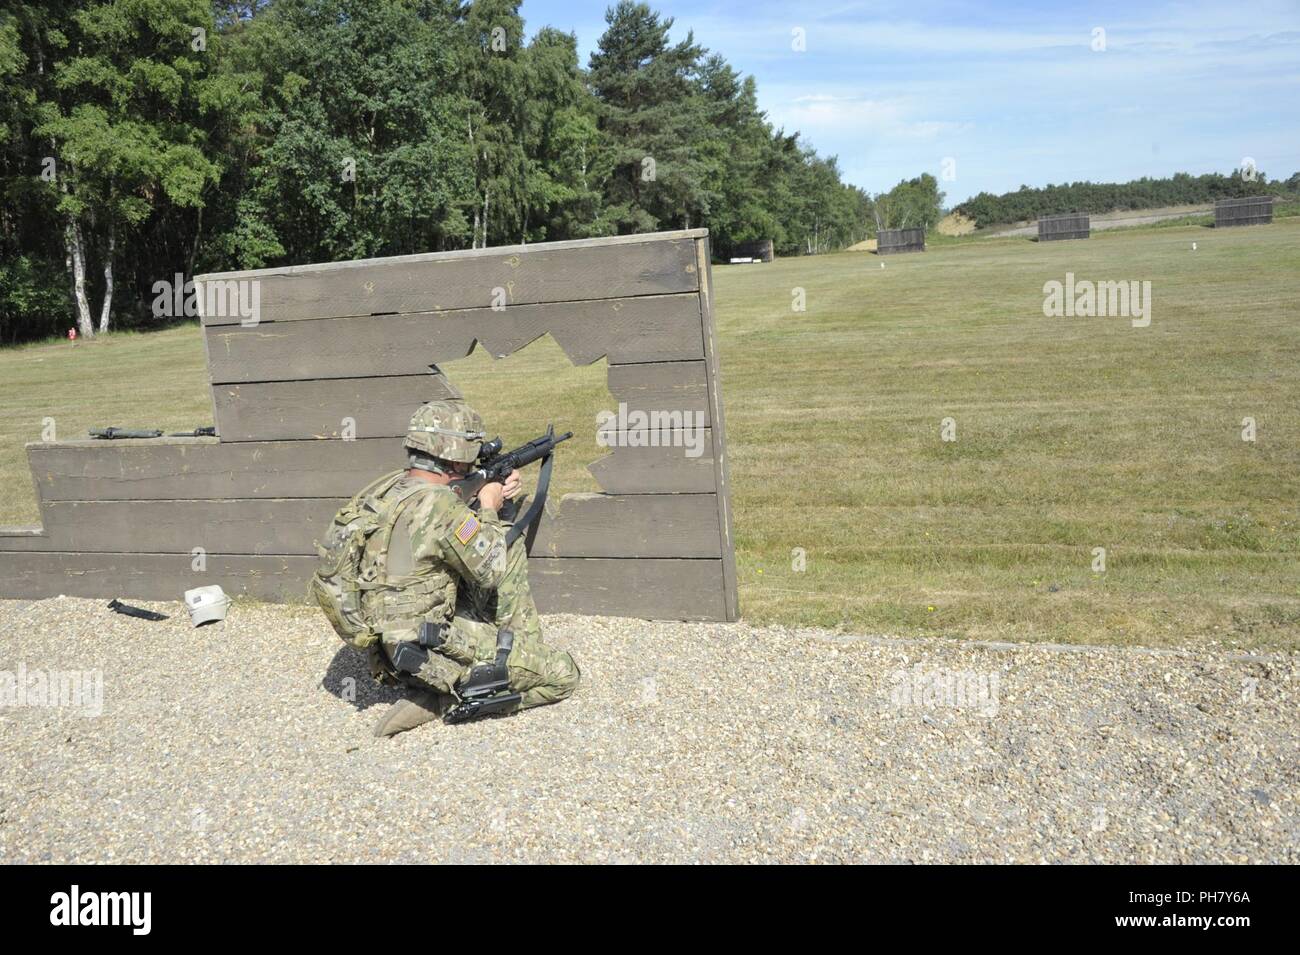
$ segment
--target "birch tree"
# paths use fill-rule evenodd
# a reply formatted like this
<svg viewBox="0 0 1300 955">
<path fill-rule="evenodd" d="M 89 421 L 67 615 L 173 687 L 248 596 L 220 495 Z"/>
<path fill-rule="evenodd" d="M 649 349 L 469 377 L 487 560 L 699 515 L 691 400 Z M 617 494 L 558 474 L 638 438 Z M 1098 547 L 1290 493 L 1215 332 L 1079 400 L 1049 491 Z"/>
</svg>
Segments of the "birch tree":
<svg viewBox="0 0 1300 955">
<path fill-rule="evenodd" d="M 523 43 L 523 21 L 519 13 L 520 0 L 477 0 L 464 8 L 458 52 L 457 72 L 463 96 L 466 141 L 472 153 L 472 168 L 478 201 L 472 211 L 474 248 L 485 248 L 493 241 L 516 238 L 523 226 L 529 165 L 523 143 L 526 123 L 528 72 Z"/>
<path fill-rule="evenodd" d="M 212 8 L 203 0 L 106 0 L 66 6 L 67 20 L 46 32 L 52 95 L 39 108 L 35 136 L 49 143 L 54 165 L 52 188 L 56 216 L 61 225 L 77 323 L 84 338 L 109 329 L 113 303 L 115 258 L 121 232 L 136 230 L 166 203 L 191 208 L 201 207 L 204 188 L 219 180 L 220 166 L 203 154 L 207 139 L 199 117 L 215 105 L 205 100 L 209 40 L 213 38 Z M 91 281 L 93 272 L 99 272 L 100 307 L 95 325 Z"/>
</svg>

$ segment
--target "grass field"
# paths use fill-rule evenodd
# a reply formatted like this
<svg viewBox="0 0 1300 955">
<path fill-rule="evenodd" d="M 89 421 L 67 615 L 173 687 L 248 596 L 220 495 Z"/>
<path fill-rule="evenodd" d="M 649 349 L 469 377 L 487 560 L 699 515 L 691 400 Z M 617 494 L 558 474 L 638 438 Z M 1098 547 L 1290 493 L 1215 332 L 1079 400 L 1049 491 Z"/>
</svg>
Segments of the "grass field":
<svg viewBox="0 0 1300 955">
<path fill-rule="evenodd" d="M 1222 230 L 1185 226 L 1101 232 L 1088 241 L 1040 244 L 1022 239 L 948 239 L 922 255 L 887 257 L 850 253 L 753 266 L 714 267 L 742 611 L 749 620 L 891 633 L 1158 645 L 1210 642 L 1253 647 L 1296 647 L 1300 622 L 1300 220 L 1291 217 L 1268 227 Z M 43 344 L 0 352 L 0 523 L 34 523 L 37 509 L 21 444 L 40 437 L 42 417 L 53 416 L 63 439 L 97 423 L 178 428 L 211 423 L 200 332 L 191 326 L 145 335 L 115 335 L 93 342 Z M 574 369 L 548 339 L 496 365 L 481 353 L 443 367 L 507 438 L 529 437 L 549 419 L 580 433 L 555 480 L 561 491 L 596 489 L 579 467 L 599 456 L 593 437 L 596 410 L 614 407 L 604 388 L 604 364 Z M 1135 329 L 1126 317 L 1045 318 L 1043 284 L 1069 272 L 1079 279 L 1151 281 L 1153 305 L 1151 326 Z M 790 310 L 795 287 L 806 290 L 807 311 Z M 944 418 L 955 419 L 956 441 L 940 440 Z M 1246 417 L 1256 420 L 1257 440 L 1241 439 Z M 1105 548 L 1105 572 L 1093 571 L 1094 548 Z M 806 569 L 795 569 L 795 548 L 806 553 Z"/>
</svg>

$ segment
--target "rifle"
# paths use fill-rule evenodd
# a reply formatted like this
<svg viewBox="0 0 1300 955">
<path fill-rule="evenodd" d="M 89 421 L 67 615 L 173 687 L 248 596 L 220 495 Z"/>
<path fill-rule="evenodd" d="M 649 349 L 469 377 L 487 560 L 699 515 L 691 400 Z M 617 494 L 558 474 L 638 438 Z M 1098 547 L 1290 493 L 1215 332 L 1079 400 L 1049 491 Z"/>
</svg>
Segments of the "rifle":
<svg viewBox="0 0 1300 955">
<path fill-rule="evenodd" d="M 163 432 L 157 429 L 143 430 L 133 430 L 114 427 L 98 429 L 92 429 L 88 432 L 91 438 L 114 439 L 147 438 L 154 438 L 162 436 Z"/>
<path fill-rule="evenodd" d="M 88 432 L 90 437 L 104 439 L 131 439 L 154 438 L 163 436 L 164 432 L 159 429 L 150 429 L 132 430 L 113 426 L 105 428 L 92 429 Z M 196 437 L 201 436 L 216 436 L 216 430 L 214 426 L 196 427 L 193 431 L 173 433 L 166 435 L 175 437 L 180 436 Z"/>
<path fill-rule="evenodd" d="M 449 482 L 449 486 L 458 498 L 473 508 L 480 490 L 487 483 L 504 480 L 512 472 L 539 460 L 543 461 L 534 500 L 521 519 L 515 520 L 505 539 L 508 547 L 527 529 L 530 533 L 528 543 L 531 548 L 533 536 L 532 531 L 544 505 L 549 484 L 553 452 L 557 445 L 573 436 L 572 431 L 556 437 L 553 425 L 549 425 L 546 434 L 510 451 L 502 453 L 502 442 L 499 437 L 482 444 L 473 470 L 466 476 Z"/>
</svg>

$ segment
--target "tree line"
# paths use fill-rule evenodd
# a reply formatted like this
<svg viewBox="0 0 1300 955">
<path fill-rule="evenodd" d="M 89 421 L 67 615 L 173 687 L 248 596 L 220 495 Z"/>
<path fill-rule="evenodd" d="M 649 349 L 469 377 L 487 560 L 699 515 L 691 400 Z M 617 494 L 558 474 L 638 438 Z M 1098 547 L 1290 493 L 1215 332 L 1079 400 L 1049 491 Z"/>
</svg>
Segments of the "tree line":
<svg viewBox="0 0 1300 955">
<path fill-rule="evenodd" d="M 575 35 L 545 26 L 527 39 L 518 0 L 10 0 L 0 23 L 0 342 L 58 335 L 74 320 L 82 335 L 155 321 L 158 282 L 205 272 L 695 227 L 709 227 L 718 256 L 745 240 L 772 238 L 779 255 L 832 251 L 865 238 L 873 218 L 870 196 L 843 182 L 836 161 L 768 122 L 757 105 L 755 83 L 687 36 L 672 40 L 672 22 L 642 3 L 623 0 L 606 12 L 607 27 L 586 67 L 580 64 Z"/>
<path fill-rule="evenodd" d="M 1204 204 L 1219 199 L 1300 192 L 1300 172 L 1284 182 L 1270 182 L 1264 173 L 1247 168 L 1234 170 L 1229 176 L 1216 173 L 1197 176 L 1179 172 L 1168 178 L 1144 178 L 1124 183 L 1094 183 L 1086 181 L 1034 188 L 1022 185 L 1019 190 L 996 196 L 983 192 L 955 207 L 954 211 L 973 219 L 978 227 L 1032 220 L 1042 216 L 1077 212 L 1099 214 L 1113 211 L 1146 209 L 1187 204 Z"/>
</svg>

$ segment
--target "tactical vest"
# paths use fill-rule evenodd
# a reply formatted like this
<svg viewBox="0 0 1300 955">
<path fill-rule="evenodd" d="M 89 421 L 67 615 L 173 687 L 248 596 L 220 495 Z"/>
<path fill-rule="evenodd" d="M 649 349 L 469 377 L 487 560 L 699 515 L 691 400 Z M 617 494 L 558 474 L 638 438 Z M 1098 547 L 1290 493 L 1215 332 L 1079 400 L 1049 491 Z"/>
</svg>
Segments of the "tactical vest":
<svg viewBox="0 0 1300 955">
<path fill-rule="evenodd" d="M 310 592 L 340 637 L 350 645 L 363 650 L 378 641 L 384 632 L 415 628 L 443 605 L 454 606 L 455 582 L 448 573 L 419 573 L 410 550 L 409 525 L 411 506 L 421 492 L 434 492 L 439 486 L 416 480 L 401 488 L 404 469 L 385 475 L 363 489 L 336 513 L 323 542 L 315 542 L 320 563 L 310 582 Z"/>
</svg>

